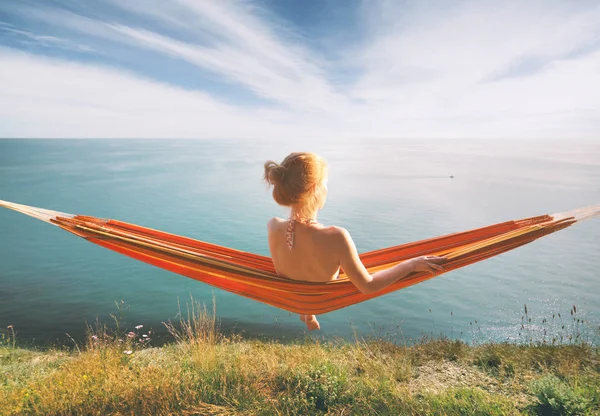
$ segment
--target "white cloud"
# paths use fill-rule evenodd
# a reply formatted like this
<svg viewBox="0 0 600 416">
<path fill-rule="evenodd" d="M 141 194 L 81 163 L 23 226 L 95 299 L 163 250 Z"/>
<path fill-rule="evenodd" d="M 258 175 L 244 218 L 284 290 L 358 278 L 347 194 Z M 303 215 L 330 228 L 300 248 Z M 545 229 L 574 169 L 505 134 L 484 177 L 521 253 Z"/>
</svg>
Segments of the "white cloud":
<svg viewBox="0 0 600 416">
<path fill-rule="evenodd" d="M 11 36 L 19 42 L 23 44 L 30 44 L 48 47 L 52 47 L 86 53 L 92 53 L 96 50 L 87 45 L 48 35 L 38 35 L 28 31 L 14 28 L 12 25 L 0 22 L 0 33 L 4 33 L 4 36 Z"/>
<path fill-rule="evenodd" d="M 278 111 L 245 110 L 224 104 L 201 92 L 190 91 L 142 78 L 134 74 L 113 69 L 70 63 L 61 60 L 46 58 L 0 48 L 0 59 L 3 63 L 0 67 L 0 137 L 212 137 L 216 138 L 238 137 L 243 130 L 245 137 L 266 137 L 274 135 L 313 133 L 292 123 L 284 125 L 278 124 Z"/>
<path fill-rule="evenodd" d="M 174 25 L 186 29 L 185 36 L 196 40 L 184 42 L 156 32 L 109 21 L 97 21 L 69 12 L 38 10 L 30 12 L 39 18 L 84 33 L 130 44 L 181 59 L 199 67 L 216 73 L 232 82 L 242 85 L 260 97 L 275 101 L 286 108 L 295 108 L 303 111 L 346 110 L 348 99 L 336 93 L 327 81 L 325 73 L 306 50 L 296 43 L 283 42 L 295 36 L 273 20 L 261 20 L 249 12 L 243 4 L 227 1 L 219 2 L 178 0 L 174 2 L 144 2 L 144 7 L 133 8 L 131 4 L 115 3 L 119 6 L 143 14 L 150 14 L 164 26 Z M 272 26 L 280 28 L 279 33 L 273 33 Z"/>
<path fill-rule="evenodd" d="M 303 46 L 303 34 L 253 3 L 176 0 L 169 2 L 113 2 L 125 12 L 151 17 L 155 24 L 150 28 L 106 17 L 93 19 L 60 10 L 28 10 L 28 16 L 124 47 L 154 52 L 160 65 L 160 55 L 174 57 L 209 72 L 272 103 L 269 107 L 225 105 L 216 95 L 174 87 L 129 72 L 19 54 L 7 49 L 0 50 L 3 65 L 0 69 L 0 136 L 187 137 L 526 137 L 597 137 L 600 125 L 600 77 L 600 5 L 557 2 L 516 2 L 428 3 L 384 1 L 366 2 L 360 10 L 367 29 L 367 37 L 357 45 L 339 45 L 345 51 L 346 61 L 328 61 Z M 336 69 L 357 68 L 357 79 L 342 91 L 331 80 L 336 78 Z"/>
</svg>

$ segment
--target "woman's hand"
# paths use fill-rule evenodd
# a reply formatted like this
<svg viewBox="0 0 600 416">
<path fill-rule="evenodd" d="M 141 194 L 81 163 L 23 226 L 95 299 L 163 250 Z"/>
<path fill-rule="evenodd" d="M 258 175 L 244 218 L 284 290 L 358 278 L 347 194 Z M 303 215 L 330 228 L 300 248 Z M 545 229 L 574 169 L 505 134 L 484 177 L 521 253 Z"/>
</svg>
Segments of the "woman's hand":
<svg viewBox="0 0 600 416">
<path fill-rule="evenodd" d="M 409 260 L 414 272 L 428 272 L 435 273 L 436 271 L 441 272 L 445 272 L 445 269 L 440 265 L 447 261 L 447 259 L 443 257 L 433 256 L 422 256 Z"/>
</svg>

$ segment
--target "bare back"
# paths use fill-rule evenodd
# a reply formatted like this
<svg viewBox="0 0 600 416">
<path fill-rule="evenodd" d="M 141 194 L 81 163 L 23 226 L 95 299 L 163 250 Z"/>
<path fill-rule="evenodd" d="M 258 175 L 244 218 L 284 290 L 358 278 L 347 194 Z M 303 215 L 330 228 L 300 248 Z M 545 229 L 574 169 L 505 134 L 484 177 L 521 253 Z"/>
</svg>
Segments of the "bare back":
<svg viewBox="0 0 600 416">
<path fill-rule="evenodd" d="M 271 255 L 277 274 L 290 279 L 317 282 L 324 282 L 336 279 L 340 270 L 339 247 L 338 241 L 340 232 L 337 227 L 326 227 L 317 223 L 311 224 L 295 223 L 293 228 L 294 236 L 293 247 L 290 249 L 286 240 L 286 231 L 288 231 L 289 221 L 279 218 L 273 218 L 268 223 L 268 239 Z"/>
<path fill-rule="evenodd" d="M 343 228 L 333 226 L 327 227 L 317 223 L 313 223 L 309 225 L 298 222 L 295 225 L 293 247 L 289 248 L 286 238 L 289 222 L 279 218 L 274 218 L 268 222 L 268 238 L 271 255 L 277 274 L 281 276 L 296 280 L 319 282 L 334 281 L 342 270 L 359 291 L 366 294 L 376 292 L 386 287 L 412 272 L 430 272 L 445 271 L 441 265 L 447 260 L 443 257 L 431 256 L 422 256 L 401 262 L 390 268 L 378 271 L 371 275 L 363 264 L 352 239 L 347 231 Z"/>
</svg>

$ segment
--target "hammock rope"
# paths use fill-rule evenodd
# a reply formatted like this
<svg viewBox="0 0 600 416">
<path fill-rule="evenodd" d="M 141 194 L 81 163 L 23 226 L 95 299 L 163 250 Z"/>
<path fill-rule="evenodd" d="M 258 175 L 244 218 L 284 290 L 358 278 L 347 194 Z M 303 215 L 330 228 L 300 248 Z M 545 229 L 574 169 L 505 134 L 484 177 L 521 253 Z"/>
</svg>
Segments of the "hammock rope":
<svg viewBox="0 0 600 416">
<path fill-rule="evenodd" d="M 52 224 L 95 244 L 144 262 L 203 282 L 224 290 L 295 313 L 304 314 L 323 314 L 407 287 L 435 277 L 443 273 L 413 272 L 382 290 L 371 294 L 362 294 L 342 272 L 337 280 L 322 283 L 297 281 L 277 276 L 270 257 L 245 252 L 116 220 L 63 213 L 0 200 L 0 206 L 14 210 Z M 445 273 L 503 253 L 587 219 L 600 216 L 600 204 L 568 212 L 550 215 L 544 215 L 513 221 L 509 221 L 489 226 L 364 253 L 359 256 L 370 273 L 389 268 L 408 259 L 424 255 L 445 256 L 448 260 L 444 265 Z"/>
</svg>

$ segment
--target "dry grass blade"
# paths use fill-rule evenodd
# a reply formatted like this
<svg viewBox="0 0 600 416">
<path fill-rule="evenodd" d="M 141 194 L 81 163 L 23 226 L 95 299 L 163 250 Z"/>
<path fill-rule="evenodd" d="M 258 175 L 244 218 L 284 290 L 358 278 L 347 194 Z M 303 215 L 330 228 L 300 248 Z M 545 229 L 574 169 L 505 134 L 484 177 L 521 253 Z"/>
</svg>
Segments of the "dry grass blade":
<svg viewBox="0 0 600 416">
<path fill-rule="evenodd" d="M 206 305 L 195 300 L 190 295 L 190 303 L 186 304 L 187 315 L 184 317 L 181 312 L 181 306 L 178 301 L 179 317 L 179 328 L 173 322 L 169 321 L 163 323 L 169 332 L 179 344 L 203 344 L 214 345 L 220 340 L 220 335 L 216 319 L 216 302 L 213 297 L 213 306 L 212 313 L 208 312 Z"/>
<path fill-rule="evenodd" d="M 223 416 L 240 415 L 241 413 L 229 408 L 221 406 L 205 403 L 199 405 L 195 405 L 192 409 L 185 410 L 180 413 L 182 415 L 200 415 Z M 243 413 L 247 415 L 250 413 Z"/>
</svg>

